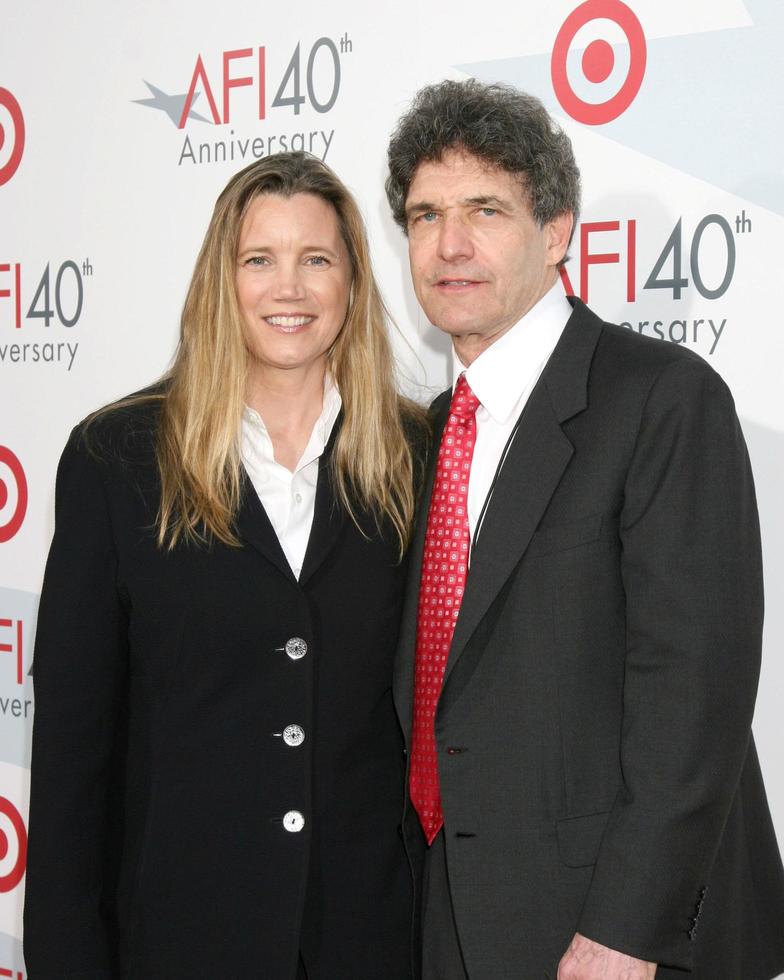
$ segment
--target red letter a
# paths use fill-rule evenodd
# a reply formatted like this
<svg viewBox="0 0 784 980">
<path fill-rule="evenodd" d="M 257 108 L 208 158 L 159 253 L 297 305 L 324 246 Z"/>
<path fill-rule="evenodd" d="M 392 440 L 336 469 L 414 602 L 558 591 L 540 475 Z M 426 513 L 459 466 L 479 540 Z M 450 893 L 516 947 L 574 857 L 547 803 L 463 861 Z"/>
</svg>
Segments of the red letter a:
<svg viewBox="0 0 784 980">
<path fill-rule="evenodd" d="M 196 64 L 183 109 L 178 128 L 184 128 L 186 120 L 193 104 L 197 82 L 201 79 L 204 92 L 208 101 L 215 125 L 220 125 L 221 121 L 210 85 L 204 67 L 201 55 L 199 55 Z"/>
</svg>

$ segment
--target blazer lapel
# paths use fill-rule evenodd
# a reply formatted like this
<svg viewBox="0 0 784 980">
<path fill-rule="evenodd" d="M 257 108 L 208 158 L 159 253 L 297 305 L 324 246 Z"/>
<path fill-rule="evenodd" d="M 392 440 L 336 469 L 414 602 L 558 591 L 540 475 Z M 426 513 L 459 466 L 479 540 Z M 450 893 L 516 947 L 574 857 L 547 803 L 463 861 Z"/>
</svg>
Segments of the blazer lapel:
<svg viewBox="0 0 784 980">
<path fill-rule="evenodd" d="M 420 502 L 408 554 L 409 565 L 393 679 L 393 694 L 396 708 L 407 742 L 410 736 L 413 702 L 413 685 L 420 578 L 429 506 L 435 475 L 439 443 L 447 420 L 452 391 L 448 389 L 436 398 L 431 407 L 431 420 L 433 432 L 432 448 L 429 454 L 420 497 Z"/>
<path fill-rule="evenodd" d="M 332 450 L 342 417 L 339 418 L 334 427 L 326 448 L 319 461 L 319 471 L 314 512 L 313 522 L 299 581 L 302 586 L 316 571 L 326 558 L 336 543 L 346 521 L 350 519 L 337 498 L 333 484 L 331 465 Z"/>
<path fill-rule="evenodd" d="M 276 533 L 247 473 L 243 469 L 243 488 L 240 509 L 236 519 L 236 529 L 241 538 L 260 553 L 290 579 L 295 579 L 281 546 Z"/>
<path fill-rule="evenodd" d="M 523 411 L 519 427 L 499 476 L 472 554 L 466 589 L 455 629 L 444 681 L 444 696 L 446 700 L 448 681 L 473 633 L 521 559 L 573 454 L 573 447 L 560 426 L 587 406 L 587 384 L 591 358 L 601 330 L 601 323 L 580 301 L 574 301 L 575 308 L 549 361 Z"/>
<path fill-rule="evenodd" d="M 323 561 L 335 543 L 346 518 L 342 507 L 338 504 L 333 490 L 330 467 L 330 461 L 334 445 L 342 420 L 342 411 L 336 421 L 324 451 L 319 460 L 319 468 L 313 521 L 299 582 L 301 586 L 312 575 Z M 247 473 L 243 471 L 243 489 L 241 505 L 236 522 L 237 530 L 242 539 L 252 546 L 292 581 L 296 580 L 278 539 L 277 535 Z"/>
</svg>

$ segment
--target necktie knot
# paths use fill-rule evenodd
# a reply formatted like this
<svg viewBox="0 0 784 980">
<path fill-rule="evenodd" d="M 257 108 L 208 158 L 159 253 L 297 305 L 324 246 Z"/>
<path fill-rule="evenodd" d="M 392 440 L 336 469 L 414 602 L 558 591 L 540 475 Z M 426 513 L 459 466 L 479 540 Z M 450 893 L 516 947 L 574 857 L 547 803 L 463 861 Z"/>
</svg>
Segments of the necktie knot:
<svg viewBox="0 0 784 980">
<path fill-rule="evenodd" d="M 466 378 L 465 373 L 461 373 L 456 384 L 450 405 L 450 413 L 456 416 L 465 422 L 474 416 L 480 404 L 479 400 L 473 392 Z"/>
</svg>

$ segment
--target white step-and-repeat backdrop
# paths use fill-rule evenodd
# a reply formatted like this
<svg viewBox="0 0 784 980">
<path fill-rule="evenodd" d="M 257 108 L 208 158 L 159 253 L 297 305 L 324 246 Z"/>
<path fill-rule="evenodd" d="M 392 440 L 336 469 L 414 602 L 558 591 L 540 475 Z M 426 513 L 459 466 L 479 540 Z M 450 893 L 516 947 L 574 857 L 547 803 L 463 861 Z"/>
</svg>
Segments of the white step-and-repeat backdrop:
<svg viewBox="0 0 784 980">
<path fill-rule="evenodd" d="M 0 977 L 25 980 L 21 948 L 30 740 L 34 703 L 30 673 L 38 598 L 52 523 L 55 465 L 71 427 L 90 410 L 159 376 L 166 367 L 177 339 L 179 309 L 213 201 L 231 174 L 256 158 L 285 149 L 305 149 L 325 159 L 354 190 L 365 212 L 380 282 L 400 332 L 395 341 L 407 383 L 436 391 L 446 386 L 447 346 L 421 314 L 409 285 L 404 241 L 388 215 L 383 188 L 387 134 L 419 86 L 448 76 L 510 82 L 539 96 L 569 132 L 584 177 L 584 207 L 565 284 L 608 320 L 699 352 L 724 376 L 735 396 L 756 473 L 764 541 L 768 603 L 765 656 L 755 727 L 779 839 L 784 845 L 784 755 L 779 718 L 784 704 L 784 397 L 784 327 L 776 311 L 780 245 L 784 222 L 784 5 L 778 0 L 587 0 L 450 0 L 401 0 L 394 7 L 349 0 L 287 4 L 80 0 L 79 4 L 7 0 L 0 5 Z"/>
</svg>

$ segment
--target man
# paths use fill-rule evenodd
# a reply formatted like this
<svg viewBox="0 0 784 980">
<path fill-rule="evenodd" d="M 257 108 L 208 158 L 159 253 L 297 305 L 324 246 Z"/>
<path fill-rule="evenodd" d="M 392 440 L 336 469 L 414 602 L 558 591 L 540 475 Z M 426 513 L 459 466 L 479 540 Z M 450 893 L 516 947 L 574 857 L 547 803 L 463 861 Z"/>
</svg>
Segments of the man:
<svg viewBox="0 0 784 980">
<path fill-rule="evenodd" d="M 430 321 L 453 338 L 455 386 L 433 403 L 437 445 L 426 481 L 422 513 L 412 546 L 412 569 L 395 678 L 396 704 L 408 738 L 410 798 L 403 831 L 413 861 L 424 853 L 421 910 L 423 980 L 662 980 L 690 971 L 700 980 L 766 980 L 784 969 L 784 877 L 750 732 L 761 647 L 762 583 L 756 504 L 747 455 L 730 394 L 720 378 L 695 354 L 602 322 L 576 298 L 566 300 L 559 276 L 579 208 L 579 176 L 570 145 L 537 100 L 506 87 L 451 81 L 423 89 L 391 138 L 387 192 L 394 216 L 407 235 L 414 290 Z"/>
</svg>

